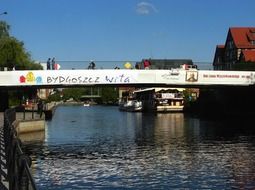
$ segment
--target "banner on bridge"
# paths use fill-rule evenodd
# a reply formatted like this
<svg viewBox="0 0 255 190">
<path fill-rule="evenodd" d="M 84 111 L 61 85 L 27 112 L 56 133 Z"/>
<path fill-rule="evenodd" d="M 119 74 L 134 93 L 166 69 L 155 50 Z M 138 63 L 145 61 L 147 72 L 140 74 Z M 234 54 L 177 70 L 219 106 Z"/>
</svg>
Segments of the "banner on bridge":
<svg viewBox="0 0 255 190">
<path fill-rule="evenodd" d="M 228 71 L 195 70 L 174 69 L 168 70 L 129 70 L 122 69 L 118 70 L 57 70 L 13 71 L 0 71 L 0 87 L 25 86 L 75 86 L 79 85 L 83 86 L 90 85 L 136 85 L 149 84 L 153 86 L 160 85 L 164 85 L 168 86 L 175 85 L 185 86 L 186 85 L 190 86 L 209 85 L 243 85 L 245 86 L 254 84 L 254 72 Z"/>
</svg>

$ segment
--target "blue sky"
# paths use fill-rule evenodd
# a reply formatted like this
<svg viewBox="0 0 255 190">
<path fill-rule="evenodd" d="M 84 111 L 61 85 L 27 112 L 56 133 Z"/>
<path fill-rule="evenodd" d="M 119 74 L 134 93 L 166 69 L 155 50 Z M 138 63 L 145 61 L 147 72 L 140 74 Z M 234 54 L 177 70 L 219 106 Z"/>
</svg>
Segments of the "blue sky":
<svg viewBox="0 0 255 190">
<path fill-rule="evenodd" d="M 11 26 L 11 34 L 25 43 L 25 47 L 31 54 L 33 60 L 44 61 L 49 57 L 54 57 L 58 60 L 70 61 L 71 60 L 99 60 L 103 61 L 124 60 L 140 60 L 144 58 L 175 59 L 181 58 L 192 59 L 193 61 L 212 62 L 216 44 L 224 44 L 229 27 L 240 26 L 255 26 L 255 0 L 152 0 L 148 1 L 144 0 L 0 0 L 0 12 L 8 11 L 8 15 L 1 15 L 0 19 L 7 21 Z"/>
</svg>

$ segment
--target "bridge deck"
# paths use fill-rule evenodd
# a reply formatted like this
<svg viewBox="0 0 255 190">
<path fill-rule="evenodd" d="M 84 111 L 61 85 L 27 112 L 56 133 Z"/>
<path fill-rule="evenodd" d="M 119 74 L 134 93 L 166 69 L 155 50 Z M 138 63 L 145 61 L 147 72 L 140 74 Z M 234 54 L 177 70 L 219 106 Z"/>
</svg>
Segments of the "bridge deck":
<svg viewBox="0 0 255 190">
<path fill-rule="evenodd" d="M 254 85 L 255 79 L 255 72 L 249 71 L 224 71 L 202 70 L 197 70 L 193 69 L 187 70 L 182 69 L 160 70 L 127 70 L 122 69 L 118 70 L 50 70 L 4 71 L 0 72 L 0 88 L 20 87 L 33 86 L 39 88 L 52 87 L 87 86 L 113 85 L 114 86 L 172 86 L 191 87 L 214 86 L 245 86 Z"/>
</svg>

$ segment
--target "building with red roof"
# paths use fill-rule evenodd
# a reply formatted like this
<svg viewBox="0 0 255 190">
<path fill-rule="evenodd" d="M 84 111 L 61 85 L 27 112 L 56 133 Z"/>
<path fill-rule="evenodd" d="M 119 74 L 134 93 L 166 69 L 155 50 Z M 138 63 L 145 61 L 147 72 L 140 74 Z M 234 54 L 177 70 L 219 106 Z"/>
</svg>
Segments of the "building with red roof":
<svg viewBox="0 0 255 190">
<path fill-rule="evenodd" d="M 254 62 L 255 65 L 255 27 L 231 27 L 228 32 L 226 41 L 224 45 L 217 45 L 214 58 L 213 65 L 215 70 L 232 70 L 234 65 L 237 63 L 244 62 Z"/>
<path fill-rule="evenodd" d="M 224 61 L 223 57 L 224 59 L 225 46 L 223 45 L 217 45 L 216 48 L 214 59 L 213 64 L 214 68 L 217 68 L 217 70 L 222 70 L 224 67 Z"/>
<path fill-rule="evenodd" d="M 251 50 L 242 50 L 240 57 L 240 62 L 254 62 L 255 64 L 255 49 Z"/>
</svg>

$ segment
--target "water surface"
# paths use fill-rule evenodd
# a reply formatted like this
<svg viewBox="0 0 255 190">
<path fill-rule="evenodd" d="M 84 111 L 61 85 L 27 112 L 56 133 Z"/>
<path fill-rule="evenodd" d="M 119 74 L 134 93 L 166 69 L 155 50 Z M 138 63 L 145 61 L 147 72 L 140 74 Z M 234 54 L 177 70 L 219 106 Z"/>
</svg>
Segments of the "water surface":
<svg viewBox="0 0 255 190">
<path fill-rule="evenodd" d="M 32 156 L 34 161 L 33 172 L 37 185 L 41 189 L 114 189 L 255 189 L 255 129 L 252 125 L 242 120 L 225 120 L 217 121 L 194 118 L 181 113 L 153 114 L 121 112 L 115 107 L 93 106 L 89 107 L 77 106 L 59 106 L 56 111 L 52 121 L 48 122 L 45 137 L 45 142 L 26 146 L 26 152 Z"/>
</svg>

